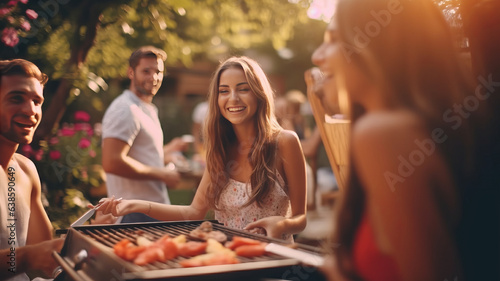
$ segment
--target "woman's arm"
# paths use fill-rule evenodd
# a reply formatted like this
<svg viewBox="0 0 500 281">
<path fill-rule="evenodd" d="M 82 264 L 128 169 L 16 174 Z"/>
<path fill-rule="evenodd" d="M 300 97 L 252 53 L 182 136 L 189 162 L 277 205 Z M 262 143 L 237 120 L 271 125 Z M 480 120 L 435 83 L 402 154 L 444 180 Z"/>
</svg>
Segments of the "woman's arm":
<svg viewBox="0 0 500 281">
<path fill-rule="evenodd" d="M 402 280 L 454 280 L 461 277 L 461 273 L 456 246 L 452 232 L 458 213 L 456 193 L 451 174 L 439 149 L 439 144 L 435 143 L 425 126 L 416 118 L 410 114 L 377 114 L 369 117 L 365 117 L 357 122 L 353 130 L 352 150 L 355 169 L 366 194 L 366 211 L 373 229 L 378 248 L 383 252 L 391 256 L 397 263 Z"/>
<path fill-rule="evenodd" d="M 158 220 L 169 221 L 194 220 L 200 220 L 204 218 L 209 208 L 207 203 L 206 189 L 207 191 L 209 180 L 209 176 L 206 169 L 202 178 L 191 205 L 187 206 L 177 205 L 169 205 L 153 202 L 141 200 L 124 200 L 106 199 L 98 209 L 105 214 L 111 213 L 115 216 L 123 216 L 134 212 L 143 213 Z"/>
<path fill-rule="evenodd" d="M 287 184 L 289 197 L 291 202 L 292 214 L 292 218 L 287 218 L 279 216 L 274 216 L 262 219 L 256 222 L 248 224 L 245 229 L 249 229 L 259 227 L 265 228 L 268 236 L 276 238 L 282 238 L 284 234 L 295 234 L 300 232 L 306 227 L 306 169 L 304 156 L 297 136 L 293 131 L 283 130 L 278 139 L 279 145 L 278 151 L 283 167 L 285 184 Z"/>
</svg>

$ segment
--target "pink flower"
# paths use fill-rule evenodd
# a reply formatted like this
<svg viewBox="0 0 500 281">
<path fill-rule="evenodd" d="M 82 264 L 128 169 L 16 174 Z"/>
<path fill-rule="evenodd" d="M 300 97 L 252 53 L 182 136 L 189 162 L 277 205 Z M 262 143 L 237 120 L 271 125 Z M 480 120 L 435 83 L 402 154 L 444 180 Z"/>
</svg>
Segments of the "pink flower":
<svg viewBox="0 0 500 281">
<path fill-rule="evenodd" d="M 32 147 L 29 145 L 23 145 L 21 149 L 23 155 L 27 157 L 30 157 L 33 151 Z"/>
<path fill-rule="evenodd" d="M 61 136 L 66 136 L 70 137 L 74 135 L 75 134 L 75 130 L 73 128 L 69 127 L 65 127 L 61 128 L 59 132 L 60 132 Z"/>
<path fill-rule="evenodd" d="M 24 4 L 27 4 L 28 2 L 28 0 L 17 0 L 20 2 Z"/>
<path fill-rule="evenodd" d="M 83 138 L 79 141 L 78 146 L 79 147 L 83 149 L 85 149 L 89 147 L 91 143 L 90 140 L 86 139 L 87 138 Z"/>
<path fill-rule="evenodd" d="M 74 117 L 76 121 L 89 122 L 90 120 L 90 116 L 87 112 L 83 111 L 76 111 L 74 115 Z"/>
<path fill-rule="evenodd" d="M 36 151 L 35 151 L 34 155 L 34 159 L 37 161 L 41 161 L 43 156 L 43 151 L 44 150 L 40 149 Z"/>
<path fill-rule="evenodd" d="M 0 11 L 0 17 L 2 17 L 8 14 L 12 11 L 12 8 L 1 8 Z"/>
<path fill-rule="evenodd" d="M 27 17 L 32 20 L 36 19 L 38 16 L 38 15 L 35 11 L 31 9 L 27 9 L 26 12 Z"/>
<path fill-rule="evenodd" d="M 76 123 L 74 126 L 75 131 L 86 131 L 91 130 L 91 125 L 87 123 Z"/>
<path fill-rule="evenodd" d="M 59 138 L 57 137 L 53 137 L 49 140 L 49 144 L 54 145 L 59 143 Z"/>
<path fill-rule="evenodd" d="M 5 28 L 2 32 L 1 39 L 4 44 L 8 46 L 13 47 L 19 43 L 19 39 L 17 33 L 17 32 L 14 28 L 10 27 L 9 28 Z"/>
<path fill-rule="evenodd" d="M 16 0 L 12 0 L 8 2 L 7 5 L 8 6 L 15 6 L 16 5 L 18 1 Z"/>
<path fill-rule="evenodd" d="M 61 156 L 61 152 L 60 151 L 54 150 L 55 151 L 50 151 L 49 154 L 50 159 L 55 160 L 61 159 L 60 158 Z"/>
<path fill-rule="evenodd" d="M 95 158 L 96 156 L 96 151 L 95 150 L 91 150 L 89 151 L 89 155 L 91 158 Z"/>
<path fill-rule="evenodd" d="M 29 31 L 31 28 L 31 26 L 29 22 L 25 21 L 26 22 L 21 23 L 20 27 L 21 25 L 21 29 L 22 27 L 25 31 Z"/>
</svg>

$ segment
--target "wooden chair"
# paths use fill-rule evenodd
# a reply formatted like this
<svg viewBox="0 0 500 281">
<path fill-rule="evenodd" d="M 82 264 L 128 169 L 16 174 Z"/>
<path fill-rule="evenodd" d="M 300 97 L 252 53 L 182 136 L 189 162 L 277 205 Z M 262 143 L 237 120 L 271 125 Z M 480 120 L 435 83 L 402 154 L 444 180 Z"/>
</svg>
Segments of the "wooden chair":
<svg viewBox="0 0 500 281">
<path fill-rule="evenodd" d="M 350 121 L 343 119 L 336 119 L 327 115 L 319 97 L 316 95 L 314 87 L 314 82 L 310 69 L 305 74 L 305 78 L 307 86 L 307 96 L 312 108 L 316 124 L 318 126 L 325 149 L 334 174 L 338 184 L 339 191 L 342 191 L 346 187 L 347 178 L 348 162 L 349 158 L 348 154 L 349 148 Z M 334 200 L 337 196 L 339 192 L 335 191 L 330 193 L 322 195 L 322 203 L 328 203 Z"/>
</svg>

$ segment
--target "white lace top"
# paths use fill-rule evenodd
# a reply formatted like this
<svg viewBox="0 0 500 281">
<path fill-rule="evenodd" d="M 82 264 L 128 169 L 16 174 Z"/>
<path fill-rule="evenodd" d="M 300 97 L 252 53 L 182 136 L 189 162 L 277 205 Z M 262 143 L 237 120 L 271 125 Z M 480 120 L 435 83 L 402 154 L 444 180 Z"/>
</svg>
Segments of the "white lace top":
<svg viewBox="0 0 500 281">
<path fill-rule="evenodd" d="M 278 173 L 278 182 L 270 191 L 264 200 L 262 209 L 255 202 L 245 207 L 241 207 L 247 202 L 252 190 L 250 183 L 245 183 L 230 179 L 221 195 L 219 210 L 215 210 L 215 219 L 229 227 L 238 229 L 242 229 L 248 224 L 269 216 L 278 216 L 291 217 L 291 205 L 289 197 L 286 190 L 283 178 Z"/>
</svg>

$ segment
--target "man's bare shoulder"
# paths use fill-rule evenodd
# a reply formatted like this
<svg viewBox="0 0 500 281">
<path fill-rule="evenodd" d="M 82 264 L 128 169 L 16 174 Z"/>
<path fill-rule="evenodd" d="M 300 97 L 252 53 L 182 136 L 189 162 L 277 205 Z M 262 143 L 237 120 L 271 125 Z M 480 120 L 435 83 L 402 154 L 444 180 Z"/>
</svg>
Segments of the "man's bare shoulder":
<svg viewBox="0 0 500 281">
<path fill-rule="evenodd" d="M 13 161 L 14 159 L 18 164 L 21 170 L 22 171 L 18 171 L 24 173 L 31 178 L 31 177 L 35 176 L 38 177 L 37 170 L 35 164 L 28 158 L 20 154 L 16 153 L 15 153 L 13 157 Z"/>
<path fill-rule="evenodd" d="M 5 172 L 4 168 L 1 164 L 0 166 L 0 183 L 1 183 L 3 187 L 5 182 L 6 184 L 7 182 L 7 176 Z"/>
</svg>

